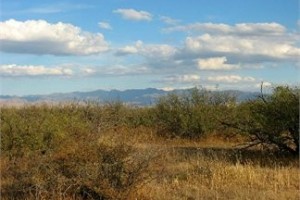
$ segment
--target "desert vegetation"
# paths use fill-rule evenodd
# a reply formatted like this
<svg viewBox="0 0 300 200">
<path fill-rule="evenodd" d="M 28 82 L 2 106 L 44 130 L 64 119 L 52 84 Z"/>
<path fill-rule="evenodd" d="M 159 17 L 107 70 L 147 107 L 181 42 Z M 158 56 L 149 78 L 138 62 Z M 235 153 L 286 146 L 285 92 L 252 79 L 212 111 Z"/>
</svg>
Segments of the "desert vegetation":
<svg viewBox="0 0 300 200">
<path fill-rule="evenodd" d="M 121 102 L 111 102 L 104 104 L 89 102 L 65 103 L 53 106 L 45 104 L 20 107 L 1 107 L 1 199 L 191 199 L 299 199 L 299 89 L 286 86 L 277 86 L 271 94 L 262 94 L 257 99 L 236 103 L 235 97 L 221 92 L 217 93 L 195 88 L 184 94 L 172 94 L 159 98 L 155 105 L 148 107 L 138 107 L 125 105 Z"/>
</svg>

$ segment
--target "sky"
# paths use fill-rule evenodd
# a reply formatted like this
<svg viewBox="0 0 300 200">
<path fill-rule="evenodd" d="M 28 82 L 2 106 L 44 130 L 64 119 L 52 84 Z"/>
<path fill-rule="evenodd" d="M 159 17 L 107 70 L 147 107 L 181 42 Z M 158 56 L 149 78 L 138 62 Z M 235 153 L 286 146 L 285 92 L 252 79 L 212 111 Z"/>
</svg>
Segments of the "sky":
<svg viewBox="0 0 300 200">
<path fill-rule="evenodd" d="M 277 85 L 299 85 L 300 53 L 299 31 L 300 25 L 298 0 L 227 0 L 144 0 L 87 0 L 83 1 L 75 0 L 38 0 L 0 0 L 0 83 L 2 95 L 19 95 L 44 94 L 79 91 L 90 91 L 100 89 L 108 90 L 115 89 L 121 90 L 130 89 L 157 88 L 167 90 L 195 87 L 201 87 L 211 90 L 221 90 L 234 89 L 248 91 L 259 91 L 261 83 L 266 87 L 273 87 Z"/>
</svg>

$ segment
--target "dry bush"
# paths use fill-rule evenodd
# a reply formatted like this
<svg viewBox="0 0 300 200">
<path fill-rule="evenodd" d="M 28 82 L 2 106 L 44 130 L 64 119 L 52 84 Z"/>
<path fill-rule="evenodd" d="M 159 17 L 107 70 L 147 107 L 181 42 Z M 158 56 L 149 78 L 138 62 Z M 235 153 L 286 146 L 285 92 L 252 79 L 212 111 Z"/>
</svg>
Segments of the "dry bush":
<svg viewBox="0 0 300 200">
<path fill-rule="evenodd" d="M 52 142 L 52 147 L 44 150 L 37 147 L 30 149 L 27 143 L 22 144 L 18 149 L 24 151 L 23 155 L 15 154 L 7 154 L 11 149 L 3 149 L 1 157 L 1 198 L 4 199 L 126 199 L 130 196 L 134 196 L 135 191 L 146 182 L 152 179 L 154 175 L 150 173 L 150 166 L 152 162 L 157 155 L 154 151 L 147 151 L 136 149 L 133 138 L 127 139 L 129 134 L 124 128 L 120 134 L 116 128 L 108 129 L 102 133 L 93 132 L 88 129 L 74 131 L 74 127 L 81 125 L 74 122 L 65 124 L 64 134 L 68 137 L 63 137 L 61 141 Z M 18 131 L 13 133 L 18 136 Z M 74 116 L 70 119 L 75 119 Z"/>
</svg>

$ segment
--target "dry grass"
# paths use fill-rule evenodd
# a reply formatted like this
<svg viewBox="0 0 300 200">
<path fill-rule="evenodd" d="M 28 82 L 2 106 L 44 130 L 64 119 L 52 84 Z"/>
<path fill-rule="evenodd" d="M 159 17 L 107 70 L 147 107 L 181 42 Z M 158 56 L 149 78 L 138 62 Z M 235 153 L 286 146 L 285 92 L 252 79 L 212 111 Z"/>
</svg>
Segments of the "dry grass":
<svg viewBox="0 0 300 200">
<path fill-rule="evenodd" d="M 120 127 L 109 130 L 98 137 L 93 136 L 89 141 L 94 141 L 96 145 L 109 141 L 112 145 L 119 142 L 115 140 L 123 141 L 120 143 L 131 145 L 140 153 L 135 155 L 148 155 L 155 154 L 144 172 L 141 177 L 148 177 L 147 180 L 141 181 L 133 190 L 130 189 L 128 196 L 126 198 L 118 196 L 119 199 L 136 199 L 155 200 L 165 199 L 180 200 L 185 199 L 189 200 L 198 199 L 299 199 L 299 184 L 300 180 L 299 173 L 299 159 L 265 152 L 254 151 L 239 151 L 232 149 L 238 142 L 229 142 L 215 135 L 199 140 L 170 139 L 162 138 L 156 135 L 154 130 L 144 127 L 132 128 Z M 35 183 L 43 182 L 46 175 L 52 173 L 51 169 L 45 172 L 40 171 L 36 173 L 29 169 L 33 161 L 46 163 L 47 159 L 58 160 L 62 157 L 74 164 L 72 159 L 78 159 L 78 162 L 85 161 L 85 157 L 92 156 L 89 159 L 93 160 L 92 146 L 86 146 L 87 143 L 80 138 L 80 140 L 72 141 L 66 141 L 61 150 L 59 149 L 47 158 L 40 157 L 36 158 L 27 156 L 33 160 L 29 161 L 22 160 L 22 163 L 18 163 L 15 172 L 11 171 L 12 167 L 10 162 L 5 158 L 1 156 L 1 187 L 17 181 L 9 178 L 11 173 L 25 172 L 31 172 L 34 176 L 31 177 Z M 55 189 L 51 199 L 75 199 L 71 196 L 64 196 L 63 193 L 67 188 L 62 185 L 63 190 L 59 195 L 59 190 Z M 64 177 L 60 174 L 56 174 L 57 179 L 53 186 L 60 188 L 56 184 L 68 184 Z M 33 194 L 27 199 L 43 199 L 47 191 L 43 191 L 38 197 Z M 91 173 L 94 166 L 90 166 L 87 161 L 86 166 L 91 167 Z M 74 167 L 79 167 L 82 163 L 77 163 Z M 50 162 L 48 166 L 53 166 Z M 2 199 L 8 199 L 3 196 Z"/>
<path fill-rule="evenodd" d="M 250 163 L 245 164 L 228 162 L 212 157 L 208 157 L 201 153 L 191 156 L 182 155 L 175 150 L 164 157 L 164 163 L 165 169 L 163 174 L 161 174 L 160 178 L 148 184 L 140 194 L 144 199 L 232 199 L 299 199 L 299 168 L 292 164 L 288 166 L 277 166 L 263 167 L 259 165 Z"/>
<path fill-rule="evenodd" d="M 153 130 L 142 127 L 134 129 L 120 129 L 119 132 L 128 133 L 123 138 L 124 141 L 128 140 L 135 142 L 135 146 L 142 150 L 153 150 L 154 149 L 162 155 L 155 161 L 160 165 L 155 165 L 152 169 L 152 173 L 156 173 L 156 178 L 147 183 L 134 194 L 130 199 L 170 199 L 174 200 L 179 199 L 265 199 L 300 199 L 300 179 L 299 162 L 298 158 L 267 152 L 263 152 L 256 150 L 243 150 L 239 151 L 234 149 L 236 145 L 241 143 L 242 138 L 238 138 L 234 141 L 229 141 L 216 135 L 197 140 L 179 139 L 168 139 L 160 137 L 151 132 Z"/>
</svg>

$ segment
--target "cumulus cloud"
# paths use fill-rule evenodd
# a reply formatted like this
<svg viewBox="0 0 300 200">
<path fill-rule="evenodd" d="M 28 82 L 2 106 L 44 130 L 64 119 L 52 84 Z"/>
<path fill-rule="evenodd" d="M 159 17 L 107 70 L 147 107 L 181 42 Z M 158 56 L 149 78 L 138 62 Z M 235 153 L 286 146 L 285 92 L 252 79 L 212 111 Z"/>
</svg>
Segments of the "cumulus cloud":
<svg viewBox="0 0 300 200">
<path fill-rule="evenodd" d="M 189 33 L 190 36 L 185 39 L 184 47 L 179 51 L 178 56 L 179 57 L 187 59 L 193 59 L 202 58 L 206 59 L 210 57 L 226 57 L 227 61 L 232 64 L 247 63 L 258 64 L 256 63 L 276 62 L 281 61 L 286 62 L 296 62 L 300 55 L 299 41 L 300 36 L 292 32 L 289 32 L 283 25 L 276 23 L 242 23 L 234 25 L 207 23 L 195 23 L 186 25 L 174 26 L 164 29 L 166 32 L 179 31 L 183 31 Z"/>
<path fill-rule="evenodd" d="M 127 45 L 114 51 L 116 56 L 137 55 L 142 57 L 146 60 L 143 63 L 154 69 L 158 69 L 170 72 L 177 70 L 181 73 L 191 73 L 195 68 L 208 71 L 227 71 L 245 68 L 253 68 L 258 69 L 264 66 L 276 66 L 280 63 L 288 63 L 295 66 L 299 61 L 300 53 L 299 42 L 300 36 L 287 30 L 284 26 L 276 23 L 247 23 L 233 25 L 205 23 L 204 24 L 198 23 L 197 25 L 200 31 L 196 31 L 186 37 L 182 45 L 175 46 L 167 44 L 149 44 L 138 41 L 132 45 Z M 187 29 L 185 26 L 178 26 L 174 25 L 173 27 L 183 27 Z M 191 30 L 197 29 L 188 27 Z"/>
<path fill-rule="evenodd" d="M 254 69 L 258 71 L 262 68 L 274 67 L 278 67 L 290 65 L 295 66 L 300 57 L 299 36 L 293 32 L 288 31 L 284 26 L 274 23 L 260 23 L 258 24 L 240 24 L 236 25 L 218 24 L 213 24 L 207 25 L 208 31 L 203 30 L 190 33 L 188 35 L 182 43 L 176 45 L 162 44 L 150 44 L 145 42 L 139 41 L 133 44 L 129 44 L 115 50 L 115 55 L 120 56 L 135 55 L 130 59 L 148 68 L 147 73 L 158 75 L 163 75 L 163 78 L 154 80 L 157 83 L 161 84 L 161 87 L 175 87 L 199 85 L 200 84 L 205 87 L 210 86 L 214 88 L 230 89 L 253 90 L 265 77 L 257 77 L 246 75 L 244 70 Z M 202 71 L 198 71 L 199 75 L 197 75 L 197 69 Z M 142 62 L 139 58 L 143 58 Z"/>
<path fill-rule="evenodd" d="M 35 66 L 33 65 L 21 65 L 12 64 L 8 65 L 0 65 L 0 76 L 3 77 L 22 77 L 27 76 L 31 77 L 38 76 L 70 76 L 74 74 L 72 70 L 73 69 L 60 67 L 48 68 L 42 65 Z"/>
<path fill-rule="evenodd" d="M 121 15 L 123 19 L 137 21 L 151 21 L 152 19 L 152 14 L 148 12 L 144 11 L 138 11 L 134 9 L 116 9 L 118 10 L 114 10 L 113 13 L 119 14 Z"/>
<path fill-rule="evenodd" d="M 213 58 L 198 59 L 198 68 L 201 70 L 227 70 L 238 69 L 239 67 L 239 65 L 227 64 L 226 65 L 227 59 L 226 57 L 211 57 Z"/>
<path fill-rule="evenodd" d="M 55 24 L 48 23 L 47 21 L 41 20 L 16 21 L 12 19 L 0 23 L 0 41 L 1 43 L 0 50 L 4 52 L 13 53 L 43 54 L 60 55 L 86 55 L 97 54 L 108 50 L 108 44 L 101 33 L 91 33 L 82 31 L 80 28 L 73 25 L 60 22 Z"/>
<path fill-rule="evenodd" d="M 220 75 L 216 76 L 210 76 L 206 79 L 211 82 L 224 83 L 249 83 L 254 82 L 257 80 L 253 77 L 249 76 L 244 77 L 237 75 Z"/>
<path fill-rule="evenodd" d="M 248 37 L 239 37 L 228 35 L 215 35 L 205 34 L 200 36 L 194 37 L 187 37 L 185 44 L 185 54 L 189 55 L 208 56 L 224 56 L 232 62 L 239 63 L 237 62 L 252 63 L 270 62 L 279 61 L 290 61 L 295 62 L 300 55 L 300 48 L 298 48 L 296 44 L 296 40 L 289 40 L 287 36 L 287 38 L 281 37 L 279 38 L 259 36 L 250 38 Z"/>
<path fill-rule="evenodd" d="M 100 28 L 110 30 L 112 29 L 112 26 L 107 22 L 99 22 L 98 24 Z"/>
</svg>

